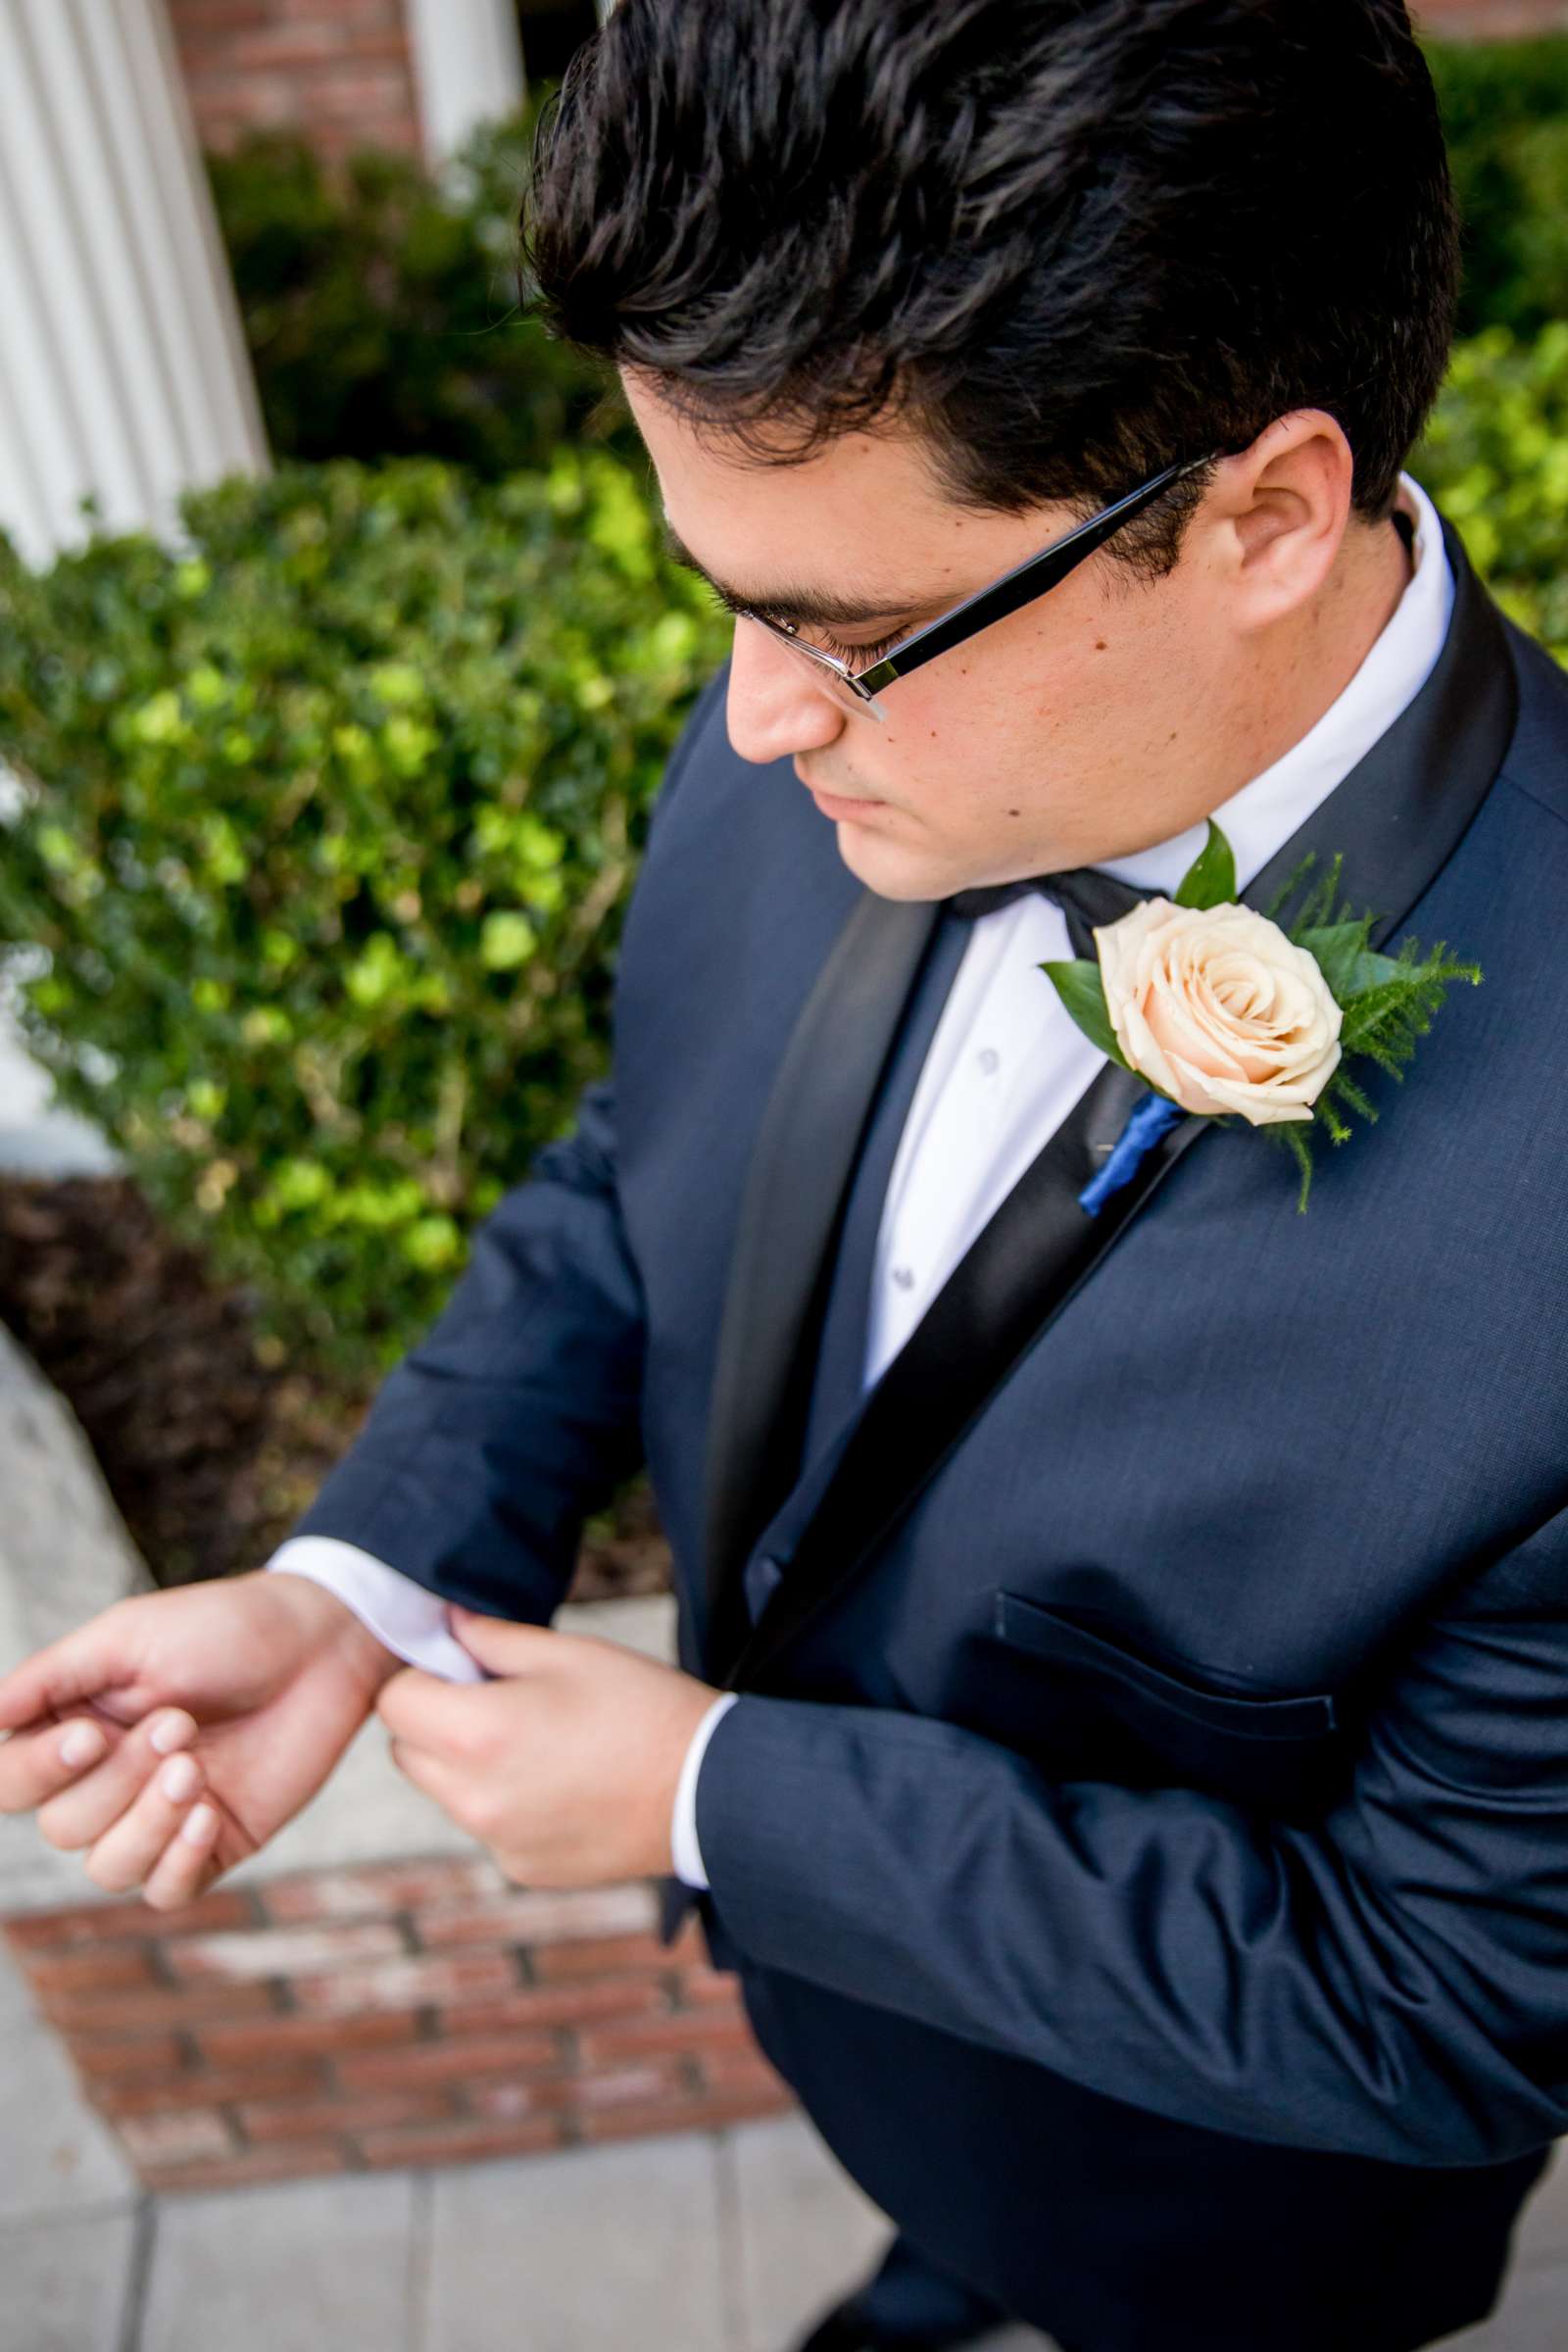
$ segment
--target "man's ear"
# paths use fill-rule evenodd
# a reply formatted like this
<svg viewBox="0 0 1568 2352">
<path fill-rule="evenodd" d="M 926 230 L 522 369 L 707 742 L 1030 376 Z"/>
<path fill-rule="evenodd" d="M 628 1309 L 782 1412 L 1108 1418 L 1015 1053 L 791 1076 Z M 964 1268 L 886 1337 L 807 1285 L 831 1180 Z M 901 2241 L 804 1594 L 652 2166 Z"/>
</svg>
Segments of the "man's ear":
<svg viewBox="0 0 1568 2352">
<path fill-rule="evenodd" d="M 1343 428 L 1328 412 L 1304 409 L 1273 421 L 1248 450 L 1221 463 L 1204 503 L 1204 519 L 1212 535 L 1210 550 L 1228 588 L 1239 628 L 1263 629 L 1304 605 L 1321 590 L 1337 559 L 1352 514 L 1354 457 Z"/>
</svg>

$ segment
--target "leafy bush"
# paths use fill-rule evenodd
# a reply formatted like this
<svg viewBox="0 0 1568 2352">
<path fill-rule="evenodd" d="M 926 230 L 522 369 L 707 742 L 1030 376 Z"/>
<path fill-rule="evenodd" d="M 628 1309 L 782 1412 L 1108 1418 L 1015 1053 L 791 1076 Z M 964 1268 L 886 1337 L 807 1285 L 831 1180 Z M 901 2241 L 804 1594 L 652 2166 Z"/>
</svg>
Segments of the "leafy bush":
<svg viewBox="0 0 1568 2352">
<path fill-rule="evenodd" d="M 1553 318 L 1568 318 L 1568 39 L 1549 36 L 1522 41 L 1429 45 L 1427 51 L 1442 107 L 1455 185 L 1464 225 L 1465 275 L 1459 331 L 1466 337 L 1493 323 L 1531 334 Z"/>
<path fill-rule="evenodd" d="M 636 439 L 612 381 L 545 334 L 536 318 L 519 310 L 514 261 L 516 221 L 536 109 L 481 131 L 434 184 L 411 157 L 368 150 L 356 155 L 337 176 L 297 137 L 263 132 L 208 166 L 271 446 L 279 459 L 420 455 L 466 464 L 489 477 L 541 466 L 564 439 L 596 439 L 632 457 Z"/>
<path fill-rule="evenodd" d="M 295 468 L 262 484 L 236 481 L 186 501 L 183 553 L 139 537 L 101 540 L 35 575 L 0 540 L 0 752 L 24 781 L 21 804 L 0 826 L 0 954 L 24 971 L 23 1026 L 67 1102 L 99 1122 L 177 1232 L 209 1237 L 219 1272 L 252 1282 L 270 1311 L 272 1339 L 350 1374 L 395 1360 L 448 1296 L 470 1228 L 566 1121 L 581 1084 L 603 1067 L 620 910 L 666 754 L 693 693 L 722 654 L 722 629 L 701 585 L 662 557 L 637 479 L 609 456 L 561 454 L 549 471 L 485 487 L 432 463 Z"/>
<path fill-rule="evenodd" d="M 637 478 L 608 455 L 561 453 L 549 470 L 487 486 L 430 462 L 288 469 L 266 484 L 231 483 L 186 502 L 187 549 L 171 555 L 143 537 L 100 541 L 34 575 L 0 543 L 0 751 L 28 782 L 21 807 L 0 820 L 0 955 L 24 974 L 23 1024 L 66 1101 L 99 1122 L 175 1231 L 210 1242 L 217 1270 L 254 1284 L 277 1343 L 355 1377 L 396 1360 L 448 1297 L 471 1228 L 567 1120 L 581 1083 L 603 1067 L 619 916 L 666 753 L 697 685 L 722 655 L 724 630 L 698 582 L 662 558 Z M 1568 323 L 1524 343 L 1497 329 L 1462 347 L 1413 468 L 1441 502 L 1511 612 L 1568 660 Z"/>
<path fill-rule="evenodd" d="M 1411 459 L 1411 469 L 1441 505 L 1506 611 L 1561 660 L 1568 663 L 1568 322 L 1555 322 L 1535 339 L 1521 342 L 1499 326 L 1459 346 L 1422 446 Z"/>
</svg>

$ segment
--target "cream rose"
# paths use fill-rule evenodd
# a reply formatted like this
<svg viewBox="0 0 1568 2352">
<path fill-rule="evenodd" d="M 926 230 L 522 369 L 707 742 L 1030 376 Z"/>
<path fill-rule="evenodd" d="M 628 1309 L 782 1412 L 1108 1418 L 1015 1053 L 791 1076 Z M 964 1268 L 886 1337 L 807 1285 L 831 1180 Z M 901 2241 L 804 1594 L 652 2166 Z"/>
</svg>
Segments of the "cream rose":
<svg viewBox="0 0 1568 2352">
<path fill-rule="evenodd" d="M 1187 1110 L 1208 1114 L 1238 1113 L 1254 1125 L 1312 1118 L 1311 1105 L 1341 1059 L 1342 1011 L 1314 958 L 1265 916 L 1235 903 L 1197 910 L 1154 897 L 1094 933 L 1109 1017 L 1120 1049 L 1130 1064 Z"/>
</svg>

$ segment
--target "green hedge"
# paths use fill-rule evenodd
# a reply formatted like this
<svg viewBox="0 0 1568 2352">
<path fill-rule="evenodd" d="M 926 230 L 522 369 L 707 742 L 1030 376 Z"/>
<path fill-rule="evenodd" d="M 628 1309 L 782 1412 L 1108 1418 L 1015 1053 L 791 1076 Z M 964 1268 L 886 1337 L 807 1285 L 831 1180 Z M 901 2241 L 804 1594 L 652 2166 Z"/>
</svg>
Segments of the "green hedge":
<svg viewBox="0 0 1568 2352">
<path fill-rule="evenodd" d="M 1515 339 L 1499 326 L 1459 346 L 1423 443 L 1410 460 L 1410 469 L 1443 507 L 1504 609 L 1562 661 L 1568 663 L 1568 322 L 1554 322 L 1532 340 Z"/>
<path fill-rule="evenodd" d="M 639 445 L 612 377 L 547 337 L 536 318 L 518 309 L 515 258 L 516 220 L 535 117 L 530 113 L 477 133 L 434 186 L 412 158 L 374 151 L 358 153 L 337 176 L 297 137 L 262 133 L 207 164 L 272 451 L 282 460 L 428 456 L 469 466 L 490 478 L 545 464 L 561 441 L 592 439 L 634 459 Z"/>
<path fill-rule="evenodd" d="M 0 956 L 50 965 L 25 983 L 23 1023 L 66 1102 L 97 1121 L 176 1230 L 209 1239 L 219 1271 L 253 1282 L 277 1340 L 351 1375 L 395 1360 L 448 1296 L 470 1227 L 567 1120 L 581 1083 L 603 1067 L 619 915 L 667 751 L 696 688 L 721 658 L 725 633 L 698 582 L 662 558 L 637 477 L 598 452 L 489 488 L 431 463 L 289 470 L 265 484 L 234 482 L 186 502 L 187 548 L 173 556 L 144 538 L 105 539 L 34 575 L 0 542 L 0 753 L 30 786 L 0 833 Z"/>
<path fill-rule="evenodd" d="M 1430 43 L 1427 50 L 1441 103 L 1464 229 L 1465 272 L 1460 327 L 1466 337 L 1493 323 L 1531 334 L 1553 318 L 1568 318 L 1568 38 L 1548 36 L 1520 42 Z"/>
<path fill-rule="evenodd" d="M 99 1123 L 176 1230 L 209 1239 L 219 1270 L 252 1282 L 279 1342 L 355 1375 L 396 1360 L 448 1296 L 471 1227 L 567 1121 L 580 1085 L 603 1067 L 618 921 L 667 751 L 697 686 L 721 657 L 726 629 L 697 582 L 662 558 L 640 480 L 609 456 L 561 454 L 548 471 L 488 486 L 430 463 L 297 468 L 187 502 L 188 549 L 172 556 L 145 539 L 104 540 L 35 575 L 0 545 L 0 752 L 33 784 L 0 835 L 0 956 L 49 964 L 25 983 L 24 1024 L 67 1102 Z M 1525 343 L 1496 330 L 1462 347 L 1414 469 L 1449 513 L 1511 612 L 1568 659 L 1568 324 Z"/>
</svg>

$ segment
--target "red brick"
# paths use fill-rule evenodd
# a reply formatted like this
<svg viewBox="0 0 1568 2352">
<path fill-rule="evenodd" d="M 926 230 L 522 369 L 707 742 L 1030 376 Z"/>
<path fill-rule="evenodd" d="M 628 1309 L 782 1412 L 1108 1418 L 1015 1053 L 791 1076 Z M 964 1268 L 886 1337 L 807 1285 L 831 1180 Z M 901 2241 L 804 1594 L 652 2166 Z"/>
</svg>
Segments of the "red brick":
<svg viewBox="0 0 1568 2352">
<path fill-rule="evenodd" d="M 262 72 L 288 73 L 302 68 L 315 69 L 341 51 L 343 31 L 333 20 L 333 12 L 325 1 L 311 20 L 279 24 L 275 23 L 234 30 L 226 48 L 233 69 L 239 73 Z"/>
<path fill-rule="evenodd" d="M 258 2142 L 281 2142 L 340 2131 L 351 2135 L 361 2131 L 398 2125 L 439 2121 L 453 2112 L 450 2101 L 434 2091 L 411 2091 L 358 2100 L 335 2096 L 310 2101 L 272 2101 L 246 2104 L 239 2109 L 239 2119 L 249 2138 Z"/>
<path fill-rule="evenodd" d="M 314 74 L 307 101 L 313 119 L 325 124 L 333 116 L 350 118 L 358 126 L 379 114 L 391 114 L 408 100 L 406 76 L 391 69 L 361 68 Z"/>
<path fill-rule="evenodd" d="M 774 2091 L 730 2090 L 706 2093 L 697 2096 L 585 2113 L 577 2119 L 582 2138 L 597 2141 L 673 2132 L 716 2129 L 754 2117 L 775 2113 L 790 2102 Z"/>
<path fill-rule="evenodd" d="M 614 1973 L 641 1972 L 669 1972 L 671 1960 L 655 1936 L 632 1936 L 589 1938 L 541 1946 L 534 1956 L 534 1972 L 539 1979 L 575 1979 Z"/>
<path fill-rule="evenodd" d="M 1419 0 L 1411 12 L 1420 30 L 1448 37 L 1511 39 L 1568 26 L 1568 10 L 1561 0 Z"/>
<path fill-rule="evenodd" d="M 416 1924 L 421 1941 L 430 1948 L 463 1942 L 510 1940 L 531 1944 L 557 1943 L 565 1939 L 649 1935 L 658 1917 L 653 1891 L 643 1881 L 605 1888 L 573 1889 L 517 1889 L 475 1902 L 422 1911 Z"/>
<path fill-rule="evenodd" d="M 381 28 L 398 34 L 407 43 L 405 17 L 408 0 L 330 0 L 334 19 L 365 29 Z M 326 0 L 272 0 L 272 16 L 284 22 L 296 20 L 308 21 L 319 14 Z"/>
<path fill-rule="evenodd" d="M 180 1985 L 146 1991 L 68 1992 L 40 1994 L 39 2004 L 52 2022 L 66 2031 L 75 2029 L 125 2031 L 135 2027 L 177 2026 L 198 2018 L 249 2015 L 273 2012 L 270 1990 L 265 1984 Z"/>
<path fill-rule="evenodd" d="M 475 2085 L 469 2096 L 476 2113 L 499 2118 L 541 2112 L 601 2108 L 682 2094 L 687 2090 L 678 2065 L 670 2059 L 642 2067 L 596 2075 L 574 2073 L 547 2081 L 534 2080 Z"/>
<path fill-rule="evenodd" d="M 388 1921 L 330 1926 L 267 1927 L 246 1932 L 185 1938 L 168 1954 L 171 1967 L 182 1981 L 220 1980 L 229 1982 L 315 1973 L 405 1954 L 406 1947 L 397 1927 Z"/>
<path fill-rule="evenodd" d="M 693 2053 L 719 2046 L 751 2049 L 757 2046 L 747 2020 L 717 2012 L 693 2010 L 617 2025 L 598 2026 L 580 2034 L 580 2047 L 584 2065 L 610 2064 L 662 2051 Z"/>
<path fill-rule="evenodd" d="M 184 2163 L 227 2154 L 235 2147 L 231 2131 L 220 2113 L 204 2107 L 124 2119 L 120 2126 L 122 2136 L 133 2157 L 140 2162 Z"/>
<path fill-rule="evenodd" d="M 9 1942 L 19 1954 L 41 1949 L 99 1944 L 107 1938 L 179 1936 L 188 1933 L 255 1925 L 257 1913 L 249 1895 L 241 1889 L 216 1889 L 188 1904 L 161 1912 L 142 1900 L 113 1900 L 14 1917 L 0 1922 Z"/>
<path fill-rule="evenodd" d="M 244 2064 L 254 2060 L 266 2061 L 276 2054 L 331 2056 L 344 2049 L 414 2043 L 421 2029 L 421 2017 L 416 2009 L 352 2016 L 326 2017 L 275 2014 L 266 2024 L 199 2024 L 192 2034 L 197 2047 L 209 2061 L 223 2064 Z"/>
<path fill-rule="evenodd" d="M 535 2152 L 563 2145 L 562 2125 L 557 2117 L 523 2117 L 510 2122 L 485 2119 L 461 2119 L 439 2126 L 409 2126 L 366 2134 L 359 2143 L 365 2162 L 373 2167 L 429 2165 Z"/>
<path fill-rule="evenodd" d="M 502 2032 L 511 2027 L 573 2026 L 605 2017 L 628 2018 L 665 2009 L 657 1981 L 632 1977 L 518 1988 L 498 2001 L 475 2004 L 457 2012 L 452 2022 L 470 2034 Z"/>
<path fill-rule="evenodd" d="M 68 2044 L 69 2054 L 79 2075 L 96 2082 L 98 2079 L 119 2079 L 159 2072 L 180 2066 L 182 2055 L 181 2041 L 175 2031 L 122 2035 L 89 2034 L 74 2034 Z"/>
<path fill-rule="evenodd" d="M 770 2090 L 793 2100 L 794 2094 L 760 2051 L 755 2048 L 748 2050 L 718 2048 L 702 2052 L 699 2061 L 702 2079 L 713 2089 L 744 2089 Z"/>
<path fill-rule="evenodd" d="M 255 2149 L 221 2159 L 201 2160 L 184 2166 L 145 2165 L 138 2168 L 144 2185 L 161 2193 L 208 2189 L 345 2172 L 350 2161 L 345 2143 L 333 2139 L 313 2143 L 299 2142 Z"/>
<path fill-rule="evenodd" d="M 513 2035 L 476 2038 L 446 2034 L 405 2049 L 343 2057 L 337 2063 L 337 2075 L 349 2089 L 365 2090 L 439 2082 L 463 2082 L 491 2074 L 513 2075 L 555 2068 L 563 2064 L 563 2048 L 554 2034 L 524 2032 Z"/>
<path fill-rule="evenodd" d="M 294 1994 L 300 2009 L 308 2011 L 356 2011 L 367 2008 L 402 2007 L 418 2003 L 462 2004 L 506 1992 L 517 1983 L 514 1961 L 503 1951 L 388 1958 L 376 1964 L 347 1968 L 329 1975 L 302 1976 L 294 1981 Z"/>
<path fill-rule="evenodd" d="M 209 27 L 223 31 L 269 24 L 274 17 L 276 0 L 171 0 L 171 17 L 182 48 L 189 30 Z M 318 8 L 323 0 L 314 0 L 314 5 Z"/>
<path fill-rule="evenodd" d="M 378 1916 L 442 1903 L 457 1903 L 487 1896 L 507 1884 L 489 1859 L 416 1859 L 408 1862 L 287 1875 L 262 1884 L 255 1890 L 266 1917 L 278 1921 L 299 1922 Z"/>
<path fill-rule="evenodd" d="M 24 1956 L 25 1975 L 37 1994 L 104 1991 L 156 1986 L 160 1982 L 154 1970 L 152 1954 L 147 1944 L 140 1943 L 51 1953 L 45 1950 Z"/>
<path fill-rule="evenodd" d="M 285 78 L 294 84 L 306 106 L 337 87 L 363 77 L 366 68 L 389 67 L 386 83 L 400 99 L 408 96 L 408 45 L 403 35 L 323 21 L 319 23 L 257 28 L 240 34 L 224 44 L 224 62 L 232 72 Z"/>
<path fill-rule="evenodd" d="M 305 2061 L 295 2064 L 259 2066 L 247 2069 L 182 2068 L 147 2081 L 121 2082 L 113 2080 L 94 2085 L 93 2102 L 102 2113 L 112 2116 L 157 2112 L 166 2109 L 210 2106 L 293 2093 L 302 2097 L 330 2088 L 326 2068 L 320 2061 Z"/>
<path fill-rule="evenodd" d="M 705 2006 L 740 2008 L 742 2004 L 740 1982 L 735 1974 L 694 1966 L 683 1969 L 678 1980 L 680 1996 L 684 2001 Z"/>
</svg>

